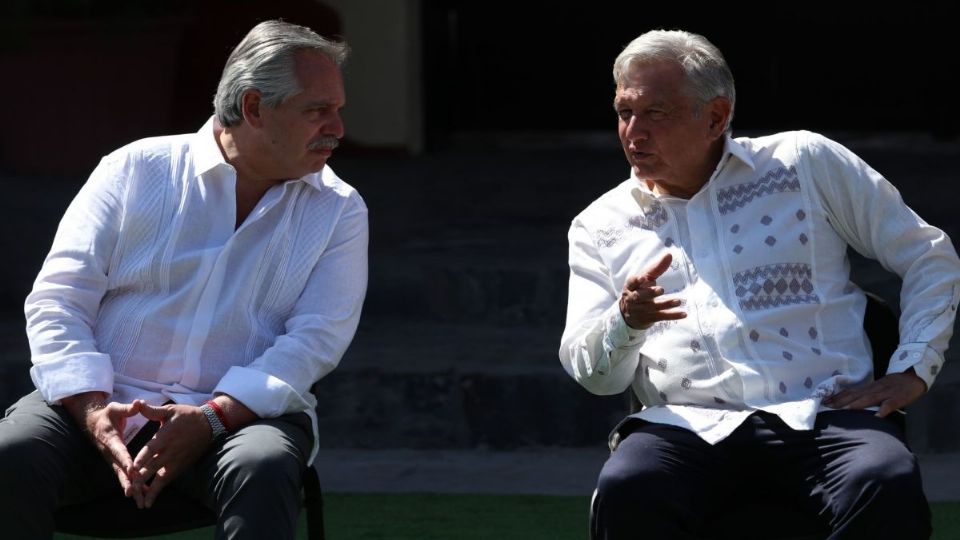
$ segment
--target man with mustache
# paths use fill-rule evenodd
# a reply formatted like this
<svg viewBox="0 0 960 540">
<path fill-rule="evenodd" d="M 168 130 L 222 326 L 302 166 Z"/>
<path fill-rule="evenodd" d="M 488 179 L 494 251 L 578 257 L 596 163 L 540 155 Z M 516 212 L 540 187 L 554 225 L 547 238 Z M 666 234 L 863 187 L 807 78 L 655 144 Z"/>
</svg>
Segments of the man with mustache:
<svg viewBox="0 0 960 540">
<path fill-rule="evenodd" d="M 569 231 L 570 293 L 560 357 L 566 372 L 596 395 L 633 391 L 645 408 L 621 422 L 611 439 L 612 454 L 601 471 L 594 503 L 593 538 L 609 539 L 714 537 L 706 521 L 736 505 L 733 486 L 758 484 L 790 494 L 831 532 L 830 538 L 928 538 L 930 515 L 915 458 L 905 446 L 903 430 L 888 418 L 923 395 L 942 367 L 960 295 L 960 262 L 948 236 L 910 211 L 892 185 L 846 148 L 822 136 L 805 131 L 756 138 L 730 136 L 735 99 L 734 79 L 720 51 L 702 36 L 680 31 L 651 31 L 631 42 L 614 62 L 615 107 L 622 146 L 631 167 L 631 177 L 602 196 L 573 220 Z M 903 277 L 899 344 L 886 373 L 872 373 L 871 353 L 863 329 L 865 295 L 850 279 L 848 245 Z"/>
<path fill-rule="evenodd" d="M 315 456 L 317 435 L 312 384 L 335 368 L 356 330 L 367 285 L 367 210 L 360 196 L 325 164 L 345 131 L 339 114 L 346 101 L 340 68 L 348 52 L 345 44 L 327 40 L 305 27 L 269 20 L 254 27 L 229 56 L 214 99 L 215 115 L 195 134 L 142 139 L 105 156 L 67 211 L 25 307 L 36 391 L 18 401 L 0 423 L 0 514 L 5 538 L 52 538 L 54 509 L 121 491 L 141 508 L 150 508 L 165 489 L 198 499 L 218 513 L 217 538 L 294 538 L 300 504 L 300 476 Z"/>
</svg>

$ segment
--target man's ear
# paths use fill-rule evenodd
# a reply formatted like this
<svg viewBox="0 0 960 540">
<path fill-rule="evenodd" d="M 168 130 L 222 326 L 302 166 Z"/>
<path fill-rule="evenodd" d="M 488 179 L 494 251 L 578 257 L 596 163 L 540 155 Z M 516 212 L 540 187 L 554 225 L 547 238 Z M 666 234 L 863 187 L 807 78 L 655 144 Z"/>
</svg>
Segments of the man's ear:
<svg viewBox="0 0 960 540">
<path fill-rule="evenodd" d="M 261 95 L 259 91 L 254 89 L 249 89 L 242 94 L 241 101 L 241 108 L 244 119 L 250 126 L 258 128 L 262 126 L 261 109 Z"/>
<path fill-rule="evenodd" d="M 706 108 L 710 120 L 709 129 L 712 137 L 717 138 L 723 136 L 731 111 L 731 105 L 729 99 L 723 96 L 719 96 L 712 99 L 708 104 Z"/>
</svg>

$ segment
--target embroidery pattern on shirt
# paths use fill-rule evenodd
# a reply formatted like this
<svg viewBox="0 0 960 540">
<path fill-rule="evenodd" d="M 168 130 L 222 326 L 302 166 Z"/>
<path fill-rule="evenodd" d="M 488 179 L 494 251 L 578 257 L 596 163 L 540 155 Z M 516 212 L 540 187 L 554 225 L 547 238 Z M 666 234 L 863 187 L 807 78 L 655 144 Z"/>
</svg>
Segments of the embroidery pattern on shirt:
<svg viewBox="0 0 960 540">
<path fill-rule="evenodd" d="M 653 323 L 646 331 L 646 337 L 648 341 L 660 336 L 672 326 L 677 322 L 673 320 L 665 320 Z"/>
<path fill-rule="evenodd" d="M 750 203 L 755 199 L 768 195 L 776 193 L 800 191 L 800 181 L 795 166 L 791 166 L 788 168 L 782 167 L 767 172 L 756 181 L 739 184 L 726 188 L 719 189 L 717 194 L 719 210 L 722 215 L 734 212 Z"/>
<path fill-rule="evenodd" d="M 598 246 L 603 247 L 610 247 L 616 244 L 623 236 L 623 230 L 615 227 L 611 227 L 606 229 L 597 229 L 595 233 L 595 241 Z"/>
<path fill-rule="evenodd" d="M 758 310 L 796 304 L 820 304 L 820 299 L 814 292 L 812 281 L 812 271 L 810 265 L 801 263 L 784 263 L 761 266 L 737 273 L 732 277 L 741 310 Z"/>
<path fill-rule="evenodd" d="M 664 225 L 669 219 L 669 215 L 663 205 L 658 201 L 654 201 L 643 208 L 643 215 L 633 216 L 628 220 L 629 226 L 653 231 L 658 229 Z"/>
</svg>

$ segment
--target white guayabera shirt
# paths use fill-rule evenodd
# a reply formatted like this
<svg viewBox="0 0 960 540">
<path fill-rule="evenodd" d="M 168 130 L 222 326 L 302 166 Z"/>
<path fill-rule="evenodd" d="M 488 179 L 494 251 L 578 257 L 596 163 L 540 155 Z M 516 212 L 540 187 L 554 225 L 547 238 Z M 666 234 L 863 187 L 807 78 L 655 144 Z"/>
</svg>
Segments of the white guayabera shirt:
<svg viewBox="0 0 960 540">
<path fill-rule="evenodd" d="M 850 278 L 848 245 L 904 278 L 901 295 L 900 344 L 890 363 L 889 374 L 913 368 L 928 386 L 934 382 L 951 335 L 960 288 L 960 261 L 948 236 L 926 223 L 905 205 L 895 188 L 849 150 L 822 136 L 807 132 L 790 132 L 762 138 L 726 138 L 724 155 L 707 184 L 689 200 L 654 194 L 635 176 L 600 197 L 573 220 L 569 233 L 570 284 L 567 320 L 559 354 L 565 370 L 589 391 L 599 394 L 617 394 L 631 386 L 646 407 L 634 416 L 650 421 L 686 427 L 713 444 L 723 439 L 757 409 L 776 414 L 795 430 L 811 429 L 823 398 L 872 377 L 871 353 L 862 326 L 866 299 Z M 617 303 L 626 279 L 648 266 L 667 250 L 674 256 L 671 267 L 657 280 L 667 297 L 681 298 L 687 319 L 660 322 L 643 331 L 626 326 Z"/>
<path fill-rule="evenodd" d="M 320 172 L 273 186 L 236 231 L 235 169 L 226 163 L 214 139 L 212 118 L 198 133 L 140 140 L 105 157 L 66 211 L 50 251 L 24 307 L 33 364 L 30 375 L 46 401 L 53 403 L 80 392 L 99 391 L 110 393 L 112 401 L 127 402 L 139 398 L 156 405 L 169 401 L 200 405 L 215 392 L 230 394 L 263 418 L 302 411 L 311 416 L 316 437 L 315 401 L 310 385 L 336 367 L 356 331 L 367 282 L 367 210 L 358 193 L 326 167 Z M 139 416 L 131 418 L 125 436 L 129 440 L 146 420 Z"/>
</svg>

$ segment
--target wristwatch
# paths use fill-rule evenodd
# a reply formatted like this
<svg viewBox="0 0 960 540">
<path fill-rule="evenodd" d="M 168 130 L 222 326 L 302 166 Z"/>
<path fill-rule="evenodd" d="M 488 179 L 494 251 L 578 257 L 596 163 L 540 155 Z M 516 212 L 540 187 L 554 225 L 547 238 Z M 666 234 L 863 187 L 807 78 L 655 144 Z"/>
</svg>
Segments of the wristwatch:
<svg viewBox="0 0 960 540">
<path fill-rule="evenodd" d="M 204 413 L 209 423 L 212 430 L 212 437 L 214 441 L 218 440 L 227 435 L 228 431 L 218 416 L 215 410 L 210 405 L 206 403 L 200 406 L 200 410 Z"/>
</svg>

